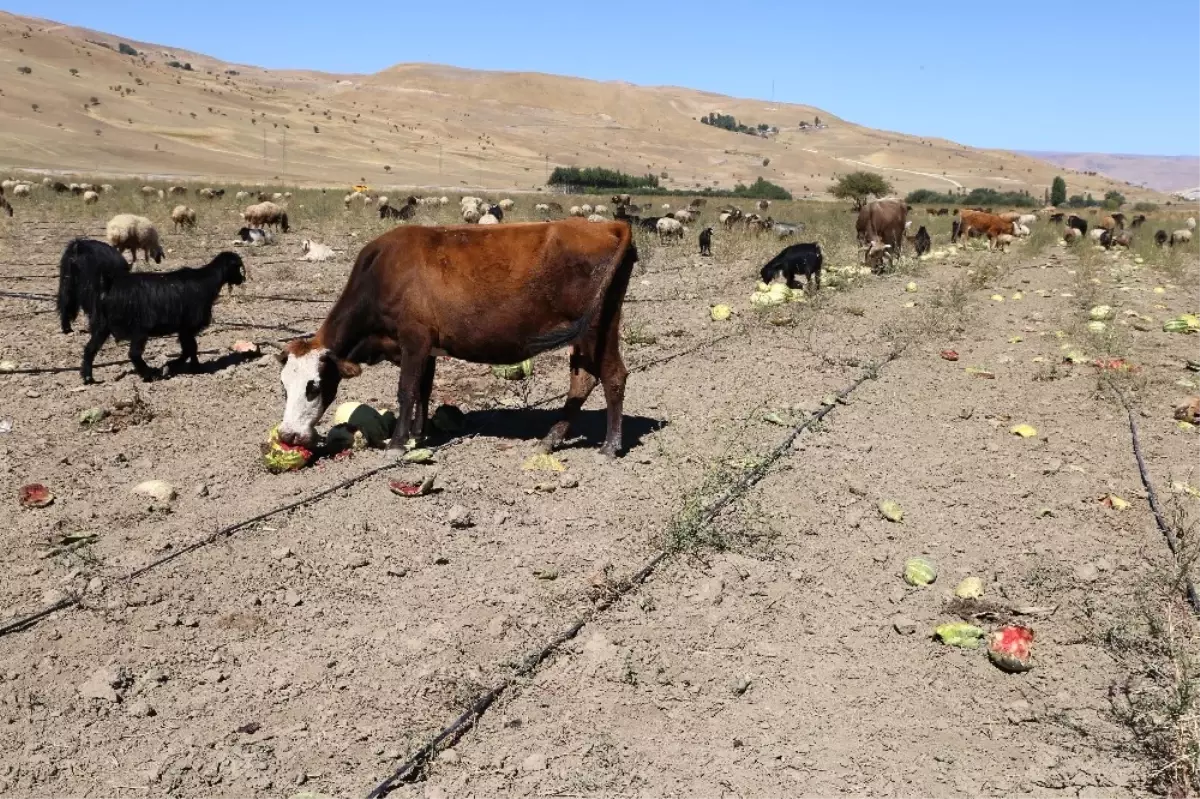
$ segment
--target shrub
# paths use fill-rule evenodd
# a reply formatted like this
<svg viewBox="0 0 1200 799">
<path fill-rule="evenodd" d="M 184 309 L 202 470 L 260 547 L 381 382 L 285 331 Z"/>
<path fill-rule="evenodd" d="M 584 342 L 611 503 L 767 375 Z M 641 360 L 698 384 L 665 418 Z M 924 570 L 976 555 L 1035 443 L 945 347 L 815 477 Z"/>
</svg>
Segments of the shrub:
<svg viewBox="0 0 1200 799">
<path fill-rule="evenodd" d="M 118 51 L 122 54 L 132 56 L 136 56 L 139 54 L 137 50 L 128 44 L 121 42 L 118 47 Z"/>
<path fill-rule="evenodd" d="M 872 172 L 858 171 L 841 177 L 830 189 L 830 193 L 835 197 L 841 199 L 852 199 L 856 208 L 861 208 L 866 202 L 868 195 L 872 194 L 878 197 L 884 196 L 891 192 L 892 188 L 891 184 L 880 175 Z"/>
<path fill-rule="evenodd" d="M 32 69 L 27 66 L 21 66 L 16 69 L 21 74 L 28 75 L 32 73 Z"/>
<path fill-rule="evenodd" d="M 977 188 L 966 194 L 941 193 L 930 189 L 920 189 L 909 193 L 905 199 L 908 204 L 933 204 L 950 205 L 959 204 L 967 206 L 990 206 L 1034 207 L 1038 204 L 1037 199 L 1027 192 L 1001 192 L 988 188 Z"/>
<path fill-rule="evenodd" d="M 70 71 L 69 72 L 73 77 L 77 77 L 80 71 L 76 68 L 72 68 L 68 70 Z"/>
<path fill-rule="evenodd" d="M 1053 181 L 1050 192 L 1050 205 L 1059 206 L 1067 202 L 1067 188 L 1065 180 L 1060 176 L 1056 176 Z"/>
<path fill-rule="evenodd" d="M 1147 213 L 1157 211 L 1159 207 L 1156 203 L 1144 201 L 1140 201 L 1133 205 L 1133 210 L 1139 212 L 1143 212 Z"/>
<path fill-rule="evenodd" d="M 601 167 L 556 167 L 546 183 L 551 186 L 582 187 L 610 189 L 635 189 L 659 186 L 659 178 L 651 174 L 637 176 Z"/>
<path fill-rule="evenodd" d="M 792 194 L 782 187 L 765 180 L 760 175 L 754 183 L 749 186 L 737 184 L 732 192 L 733 196 L 746 198 L 780 200 L 793 200 Z"/>
<path fill-rule="evenodd" d="M 1119 192 L 1115 190 L 1111 190 L 1105 193 L 1103 204 L 1105 208 L 1112 210 L 1117 210 L 1126 202 L 1126 198 Z"/>
<path fill-rule="evenodd" d="M 748 126 L 740 122 L 731 115 L 720 114 L 715 112 L 700 118 L 701 123 L 733 132 L 765 137 L 768 132 L 773 129 L 767 123 L 759 123 L 754 126 Z"/>
</svg>

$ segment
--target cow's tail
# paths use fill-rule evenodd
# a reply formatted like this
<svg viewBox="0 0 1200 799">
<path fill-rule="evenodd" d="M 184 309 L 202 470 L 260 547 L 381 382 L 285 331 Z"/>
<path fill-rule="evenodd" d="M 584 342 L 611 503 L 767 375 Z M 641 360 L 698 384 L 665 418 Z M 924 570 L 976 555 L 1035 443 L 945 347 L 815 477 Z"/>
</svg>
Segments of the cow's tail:
<svg viewBox="0 0 1200 799">
<path fill-rule="evenodd" d="M 631 230 L 626 229 L 624 245 L 607 265 L 597 290 L 583 315 L 574 321 L 530 339 L 527 352 L 531 356 L 568 345 L 582 337 L 590 328 L 599 314 L 601 328 L 611 324 L 620 310 L 632 271 L 639 258 L 638 252 L 634 243 Z"/>
</svg>

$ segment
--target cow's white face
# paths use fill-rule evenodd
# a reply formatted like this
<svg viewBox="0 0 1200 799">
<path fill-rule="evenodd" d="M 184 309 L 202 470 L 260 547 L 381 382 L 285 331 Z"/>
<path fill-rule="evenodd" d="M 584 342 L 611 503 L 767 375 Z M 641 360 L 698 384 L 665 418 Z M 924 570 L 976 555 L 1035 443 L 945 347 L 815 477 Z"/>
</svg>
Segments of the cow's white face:
<svg viewBox="0 0 1200 799">
<path fill-rule="evenodd" d="M 309 446 L 315 436 L 315 427 L 330 403 L 336 391 L 338 376 L 336 369 L 322 368 L 327 361 L 328 349 L 315 349 L 302 355 L 287 353 L 280 376 L 285 398 L 284 416 L 279 429 L 280 440 L 288 444 Z M 327 385 L 331 379 L 333 386 Z"/>
<path fill-rule="evenodd" d="M 315 347 L 308 350 L 301 348 L 299 352 L 285 350 L 279 358 L 283 366 L 280 377 L 285 397 L 284 417 L 279 427 L 279 437 L 286 444 L 310 446 L 315 437 L 315 426 L 335 397 L 341 379 L 358 376 L 362 369 L 356 364 L 339 358 L 325 348 Z"/>
</svg>

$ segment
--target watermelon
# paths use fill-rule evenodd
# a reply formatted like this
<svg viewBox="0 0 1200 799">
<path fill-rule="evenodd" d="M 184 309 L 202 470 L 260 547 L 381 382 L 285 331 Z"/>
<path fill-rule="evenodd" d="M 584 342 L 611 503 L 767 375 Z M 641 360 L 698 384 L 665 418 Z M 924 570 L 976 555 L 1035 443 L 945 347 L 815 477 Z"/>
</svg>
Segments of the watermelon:
<svg viewBox="0 0 1200 799">
<path fill-rule="evenodd" d="M 906 582 L 915 586 L 925 586 L 934 582 L 937 577 L 937 567 L 931 562 L 921 557 L 914 557 L 905 562 L 903 575 Z"/>
<path fill-rule="evenodd" d="M 498 365 L 492 366 L 492 373 L 497 377 L 507 380 L 521 380 L 529 377 L 532 373 L 532 363 L 531 359 L 527 359 L 517 364 L 509 365 Z"/>
<path fill-rule="evenodd" d="M 1009 625 L 991 633 L 988 638 L 988 657 L 999 669 L 1012 673 L 1028 671 L 1033 667 L 1031 660 L 1031 652 L 1034 636 L 1033 630 L 1019 625 Z"/>
</svg>

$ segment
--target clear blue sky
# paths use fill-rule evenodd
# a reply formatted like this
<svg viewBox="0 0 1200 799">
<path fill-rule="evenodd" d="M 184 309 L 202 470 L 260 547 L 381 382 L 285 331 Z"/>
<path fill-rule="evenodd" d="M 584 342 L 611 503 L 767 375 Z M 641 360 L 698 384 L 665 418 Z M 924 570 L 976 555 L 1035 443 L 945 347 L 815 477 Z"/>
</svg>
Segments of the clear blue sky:
<svg viewBox="0 0 1200 799">
<path fill-rule="evenodd" d="M 154 0 L 0 0 L 4 9 L 208 54 L 225 60 L 274 68 L 306 68 L 337 72 L 372 72 L 400 62 L 429 62 L 483 69 L 536 71 L 651 85 L 675 85 L 761 99 L 777 100 L 807 103 L 863 125 L 914 134 L 940 136 L 978 147 L 1175 155 L 1200 153 L 1200 4 L 1195 0 L 1090 0 L 1080 3 L 907 2 L 866 0 L 736 0 L 675 2 L 608 0 L 457 2 L 453 0 L 245 0 Z"/>
</svg>

